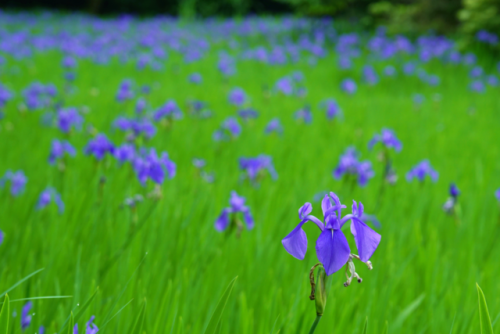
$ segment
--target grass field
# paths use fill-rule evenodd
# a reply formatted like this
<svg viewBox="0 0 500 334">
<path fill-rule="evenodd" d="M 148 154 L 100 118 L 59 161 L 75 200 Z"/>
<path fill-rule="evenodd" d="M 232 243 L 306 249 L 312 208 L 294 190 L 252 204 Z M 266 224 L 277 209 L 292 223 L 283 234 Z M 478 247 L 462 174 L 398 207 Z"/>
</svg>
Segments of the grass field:
<svg viewBox="0 0 500 334">
<path fill-rule="evenodd" d="M 318 262 L 314 246 L 319 233 L 312 223 L 303 225 L 310 244 L 303 262 L 287 254 L 280 241 L 300 222 L 296 211 L 306 202 L 312 202 L 314 215 L 322 217 L 316 194 L 333 190 L 349 210 L 353 199 L 363 202 L 366 212 L 377 216 L 382 240 L 372 259 L 372 272 L 359 262 L 355 265 L 364 282 L 344 288 L 344 269 L 334 274 L 325 313 L 315 333 L 361 333 L 367 317 L 369 333 L 412 333 L 480 333 L 476 281 L 485 293 L 494 329 L 499 330 L 500 303 L 499 258 L 500 216 L 495 191 L 500 185 L 499 117 L 500 113 L 500 87 L 486 84 L 484 93 L 473 92 L 468 85 L 475 80 L 486 82 L 486 75 L 499 75 L 494 59 L 480 53 L 475 64 L 447 62 L 454 42 L 441 39 L 412 42 L 413 50 L 384 55 L 368 48 L 372 33 L 360 34 L 358 43 L 341 42 L 346 29 L 334 31 L 335 24 L 295 19 L 254 18 L 242 21 L 179 22 L 165 18 L 136 21 L 127 19 L 100 21 L 91 17 L 0 13 L 0 86 L 11 92 L 0 121 L 0 172 L 23 170 L 28 181 L 22 194 L 11 196 L 9 181 L 0 193 L 0 229 L 5 233 L 0 249 L 0 291 L 6 290 L 34 271 L 45 268 L 10 291 L 10 333 L 21 333 L 21 310 L 29 297 L 72 296 L 67 298 L 33 299 L 32 318 L 24 333 L 38 333 L 41 325 L 49 333 L 59 332 L 73 310 L 81 334 L 88 319 L 95 314 L 95 323 L 103 333 L 203 333 L 227 285 L 238 276 L 222 317 L 220 333 L 307 333 L 315 318 L 314 302 L 310 301 L 309 269 Z M 103 133 L 117 146 L 125 142 L 127 134 L 112 125 L 117 116 L 134 117 L 135 102 L 141 95 L 147 102 L 146 115 L 172 98 L 183 112 L 183 118 L 155 123 L 157 133 L 150 139 L 136 138 L 135 145 L 166 152 L 177 167 L 176 175 L 161 184 L 161 198 L 147 197 L 156 190 L 153 182 L 140 183 L 130 163 L 121 164 L 109 153 L 101 162 L 83 152 L 88 142 L 98 133 Z M 219 233 L 213 224 L 228 203 L 232 189 L 245 198 L 256 224 L 254 229 L 235 233 Z M 364 159 L 372 162 L 375 175 L 364 188 L 348 180 L 335 180 L 332 175 L 342 153 L 353 145 Z M 249 99 L 245 105 L 259 112 L 258 119 L 238 120 L 242 128 L 241 135 L 226 141 L 214 141 L 213 134 L 228 116 L 237 116 L 238 108 L 227 102 L 230 91 L 242 87 Z M 379 158 L 381 143 L 369 151 L 367 143 L 384 128 L 392 128 L 403 145 L 401 152 L 389 151 L 399 180 L 392 186 L 383 181 L 384 167 Z M 238 158 L 270 155 L 278 176 L 275 181 L 265 172 L 256 185 L 243 177 Z M 42 107 L 30 111 L 24 91 L 33 82 L 56 85 L 58 94 Z M 75 157 L 64 158 L 65 171 L 47 162 L 53 139 L 68 140 L 77 150 Z M 76 107 L 84 120 L 80 130 L 60 131 L 54 118 L 60 108 Z M 426 158 L 439 173 L 438 181 L 408 182 L 404 174 Z M 304 79 L 295 86 L 306 89 L 306 93 L 286 95 L 276 90 L 275 82 L 300 70 Z M 66 208 L 61 215 L 53 204 L 37 211 L 40 193 L 50 185 L 60 194 Z M 460 210 L 452 217 L 442 210 L 451 181 L 458 185 Z M 329 121 L 320 105 L 325 99 L 335 99 L 344 115 Z M 190 100 L 204 101 L 212 113 L 212 117 L 197 117 L 188 111 Z M 115 99 L 122 80 L 131 79 L 134 98 L 122 103 Z M 193 158 L 206 159 L 206 171 L 215 173 L 213 182 L 207 182 L 193 165 Z M 363 78 L 363 66 L 370 64 L 378 74 L 378 83 L 369 85 Z M 295 112 L 309 105 L 313 119 L 310 125 L 294 118 Z M 280 118 L 283 135 L 263 132 L 272 118 Z M 341 82 L 351 77 L 358 86 L 352 95 L 341 90 Z M 145 199 L 133 209 L 123 205 L 125 199 L 140 193 Z M 287 56 L 283 65 L 271 61 L 272 50 L 281 49 Z M 77 62 L 75 69 L 61 66 L 68 54 Z M 482 66 L 485 72 L 474 80 L 469 72 L 476 66 Z M 343 70 L 338 62 L 346 55 L 352 62 L 352 67 Z M 416 66 L 413 74 L 404 74 L 402 67 L 410 61 Z M 226 76 L 219 70 L 221 62 L 236 71 Z M 255 57 L 257 47 L 265 48 L 268 60 Z M 152 55 L 153 48 L 161 48 L 168 54 L 163 58 Z M 203 76 L 198 85 L 187 79 L 195 72 Z M 430 74 L 440 77 L 437 86 L 425 82 Z M 388 64 L 397 69 L 394 76 L 383 75 Z M 393 39 L 382 35 L 383 45 L 394 45 Z M 136 59 L 147 59 L 145 68 L 139 70 Z M 434 54 L 427 61 L 421 50 L 431 50 Z M 64 79 L 67 72 L 75 73 L 74 82 Z M 140 93 L 143 85 L 150 86 L 150 94 Z M 424 96 L 423 103 L 415 102 L 415 93 Z M 347 238 L 354 251 L 353 237 L 346 231 Z M 142 330 L 132 327 L 143 320 Z"/>
</svg>

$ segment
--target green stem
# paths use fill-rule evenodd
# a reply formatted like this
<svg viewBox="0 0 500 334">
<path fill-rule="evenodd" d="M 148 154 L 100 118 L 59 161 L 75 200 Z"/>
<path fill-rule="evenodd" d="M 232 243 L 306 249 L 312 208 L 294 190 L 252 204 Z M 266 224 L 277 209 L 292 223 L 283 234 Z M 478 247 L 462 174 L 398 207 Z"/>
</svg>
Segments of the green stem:
<svg viewBox="0 0 500 334">
<path fill-rule="evenodd" d="M 317 315 L 317 316 L 309 332 L 309 334 L 313 334 L 321 318 L 321 315 Z"/>
</svg>

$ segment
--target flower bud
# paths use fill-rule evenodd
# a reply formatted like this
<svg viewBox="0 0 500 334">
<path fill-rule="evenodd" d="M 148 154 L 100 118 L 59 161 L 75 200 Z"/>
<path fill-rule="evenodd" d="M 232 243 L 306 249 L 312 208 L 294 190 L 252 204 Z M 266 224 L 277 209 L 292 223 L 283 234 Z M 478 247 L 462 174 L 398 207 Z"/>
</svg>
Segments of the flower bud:
<svg viewBox="0 0 500 334">
<path fill-rule="evenodd" d="M 315 299 L 316 311 L 318 316 L 322 316 L 326 306 L 328 290 L 327 287 L 327 276 L 323 266 L 319 266 L 317 274 L 315 290 Z"/>
</svg>

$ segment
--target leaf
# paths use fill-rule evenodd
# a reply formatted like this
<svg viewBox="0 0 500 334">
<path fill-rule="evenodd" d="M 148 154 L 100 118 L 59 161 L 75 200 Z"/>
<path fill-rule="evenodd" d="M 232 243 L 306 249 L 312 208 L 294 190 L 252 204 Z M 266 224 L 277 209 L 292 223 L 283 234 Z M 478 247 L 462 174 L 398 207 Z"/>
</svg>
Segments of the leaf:
<svg viewBox="0 0 500 334">
<path fill-rule="evenodd" d="M 275 321 L 271 331 L 271 334 L 275 333 L 274 332 L 274 330 L 276 326 L 277 322 L 279 318 L 279 314 Z"/>
<path fill-rule="evenodd" d="M 479 309 L 480 322 L 481 332 L 483 334 L 493 334 L 493 330 L 486 302 L 485 297 L 483 292 L 477 283 L 476 284 L 477 289 L 478 293 Z"/>
<path fill-rule="evenodd" d="M 95 292 L 92 295 L 84 304 L 78 311 L 74 317 L 74 322 L 77 322 L 78 320 L 85 311 L 90 305 L 92 301 L 96 295 L 99 290 L 99 288 L 97 288 Z M 63 324 L 62 328 L 58 331 L 61 332 L 68 326 L 68 325 L 71 315 L 70 315 Z M 73 312 L 80 306 L 76 306 L 75 309 L 74 307 L 71 314 L 73 314 Z"/>
<path fill-rule="evenodd" d="M 399 315 L 394 322 L 394 327 L 398 327 L 402 325 L 402 324 L 408 316 L 416 310 L 423 300 L 424 300 L 425 296 L 426 295 L 422 294 L 414 301 L 403 310 Z"/>
<path fill-rule="evenodd" d="M 74 296 L 41 296 L 37 297 L 31 297 L 19 299 L 12 300 L 9 302 L 13 303 L 11 302 L 23 301 L 32 300 L 49 299 L 60 299 L 67 298 L 71 298 Z"/>
<path fill-rule="evenodd" d="M 211 318 L 204 332 L 206 334 L 214 334 L 221 319 L 222 314 L 226 305 L 228 299 L 230 295 L 237 277 L 235 277 L 229 284 L 224 293 L 219 301 L 215 310 L 211 317 Z"/>
<path fill-rule="evenodd" d="M 388 322 L 386 321 L 384 329 L 383 334 L 388 334 L 389 330 Z"/>
<path fill-rule="evenodd" d="M 17 282 L 12 286 L 8 289 L 2 293 L 0 294 L 0 298 L 2 297 L 19 285 L 31 277 L 44 270 L 44 268 L 42 268 L 30 274 L 19 281 Z"/>
<path fill-rule="evenodd" d="M 368 321 L 368 317 L 367 316 L 365 322 L 364 327 L 362 333 L 362 334 L 366 334 L 367 332 Z"/>
<path fill-rule="evenodd" d="M 8 295 L 5 295 L 5 297 L 2 308 L 0 312 L 0 333 L 2 334 L 6 334 L 8 333 L 8 329 L 10 314 L 10 304 Z"/>
<path fill-rule="evenodd" d="M 122 313 L 120 312 L 134 300 L 132 299 L 127 303 L 114 314 L 104 325 L 101 326 L 104 327 L 114 318 L 120 313 Z"/>
<path fill-rule="evenodd" d="M 73 334 L 74 321 L 73 312 L 71 312 L 70 317 L 68 330 L 68 334 Z"/>
<path fill-rule="evenodd" d="M 144 300 L 138 315 L 133 325 L 131 326 L 129 331 L 128 332 L 128 333 L 133 334 L 137 334 L 141 333 L 144 323 L 146 304 L 146 300 Z"/>
</svg>

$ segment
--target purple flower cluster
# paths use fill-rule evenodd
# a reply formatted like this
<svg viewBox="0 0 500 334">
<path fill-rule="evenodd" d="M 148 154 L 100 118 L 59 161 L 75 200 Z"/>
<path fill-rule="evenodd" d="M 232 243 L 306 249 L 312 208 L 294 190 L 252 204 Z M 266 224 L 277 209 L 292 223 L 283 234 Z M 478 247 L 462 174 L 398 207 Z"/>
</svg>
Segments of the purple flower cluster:
<svg viewBox="0 0 500 334">
<path fill-rule="evenodd" d="M 216 141 L 226 141 L 231 139 L 236 138 L 240 135 L 242 130 L 240 125 L 236 118 L 232 117 L 228 118 L 222 122 L 221 127 L 213 133 L 213 139 Z"/>
<path fill-rule="evenodd" d="M 388 129 L 384 128 L 380 134 L 377 134 L 369 141 L 368 146 L 369 149 L 372 149 L 375 144 L 380 142 L 381 143 L 388 149 L 392 148 L 397 152 L 401 151 L 402 147 L 401 143 L 396 136 L 393 130 Z"/>
<path fill-rule="evenodd" d="M 283 127 L 279 119 L 277 118 L 273 118 L 266 126 L 264 132 L 267 134 L 276 133 L 280 135 L 283 133 Z"/>
<path fill-rule="evenodd" d="M 67 141 L 54 139 L 52 142 L 51 146 L 51 150 L 48 158 L 49 164 L 54 165 L 58 159 L 62 159 L 65 155 L 66 154 L 73 157 L 76 155 L 76 151 L 74 147 Z"/>
<path fill-rule="evenodd" d="M 161 185 L 164 181 L 166 177 L 172 179 L 176 173 L 176 164 L 171 160 L 166 152 L 162 152 L 159 157 L 156 150 L 152 148 L 151 150 L 142 149 L 134 159 L 132 163 L 138 179 L 142 185 L 145 185 L 147 180 L 149 179 L 155 183 Z"/>
<path fill-rule="evenodd" d="M 81 116 L 76 108 L 68 108 L 64 109 L 57 110 L 57 124 L 59 129 L 64 133 L 69 133 L 73 128 L 78 130 L 82 128 L 81 127 L 83 122 L 83 117 Z"/>
<path fill-rule="evenodd" d="M 98 160 L 102 160 L 107 153 L 112 154 L 114 153 L 115 147 L 113 143 L 108 139 L 106 135 L 102 134 L 98 134 L 97 136 L 88 143 L 84 151 L 88 155 L 92 155 Z"/>
</svg>

